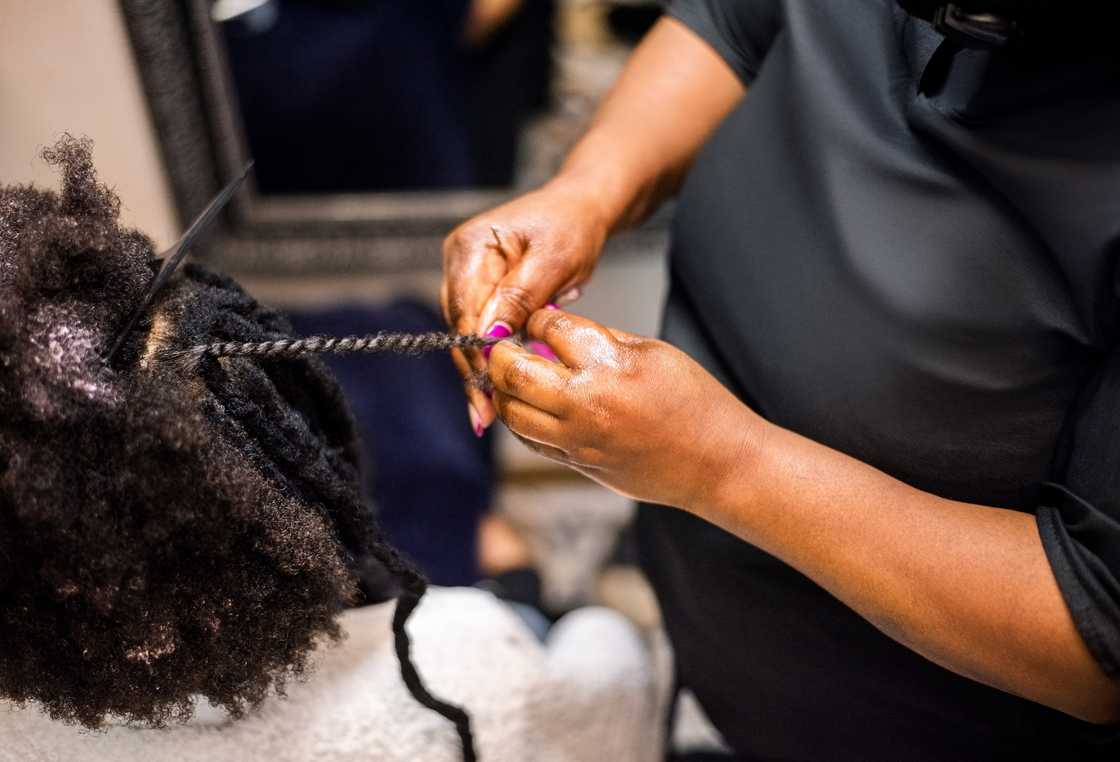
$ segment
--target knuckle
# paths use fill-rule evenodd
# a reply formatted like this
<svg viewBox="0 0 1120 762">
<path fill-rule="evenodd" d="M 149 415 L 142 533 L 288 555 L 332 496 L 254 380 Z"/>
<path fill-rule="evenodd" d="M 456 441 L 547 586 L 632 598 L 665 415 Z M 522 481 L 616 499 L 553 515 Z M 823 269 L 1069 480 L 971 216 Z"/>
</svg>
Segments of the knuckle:
<svg viewBox="0 0 1120 762">
<path fill-rule="evenodd" d="M 445 265 L 450 264 L 469 257 L 477 247 L 476 243 L 480 240 L 482 234 L 477 223 L 473 220 L 468 220 L 450 232 L 444 239 L 442 245 L 442 255 Z"/>
<path fill-rule="evenodd" d="M 535 306 L 535 299 L 533 293 L 525 287 L 517 285 L 503 285 L 498 290 L 498 299 L 505 303 L 509 309 L 515 312 L 519 317 L 523 318 L 531 313 Z"/>
<path fill-rule="evenodd" d="M 587 412 L 586 420 L 589 432 L 597 435 L 613 416 L 613 412 L 609 401 L 603 392 L 596 390 L 590 390 L 584 393 L 584 405 Z"/>
<path fill-rule="evenodd" d="M 608 391 L 594 391 L 589 394 L 585 403 L 587 407 L 585 428 L 588 442 L 607 445 L 613 438 L 621 422 L 626 421 L 625 400 L 620 400 Z"/>
<path fill-rule="evenodd" d="M 452 231 L 444 240 L 442 246 L 442 254 L 445 265 L 455 259 L 457 255 L 463 251 L 464 245 L 462 227 Z"/>
<path fill-rule="evenodd" d="M 530 381 L 530 370 L 526 361 L 522 358 L 515 358 L 506 365 L 502 370 L 502 380 L 505 387 L 512 390 L 519 390 L 529 385 Z"/>
<path fill-rule="evenodd" d="M 616 356 L 619 370 L 627 379 L 632 379 L 641 375 L 641 353 L 634 348 L 623 346 L 618 352 Z"/>
<path fill-rule="evenodd" d="M 593 374 L 585 371 L 573 376 L 570 382 L 572 394 L 591 415 L 596 416 L 608 410 L 611 400 L 610 390 Z"/>
<path fill-rule="evenodd" d="M 574 325 L 573 321 L 566 315 L 558 313 L 550 313 L 546 318 L 542 330 L 542 337 L 545 342 L 549 344 L 560 341 L 573 331 Z"/>
</svg>

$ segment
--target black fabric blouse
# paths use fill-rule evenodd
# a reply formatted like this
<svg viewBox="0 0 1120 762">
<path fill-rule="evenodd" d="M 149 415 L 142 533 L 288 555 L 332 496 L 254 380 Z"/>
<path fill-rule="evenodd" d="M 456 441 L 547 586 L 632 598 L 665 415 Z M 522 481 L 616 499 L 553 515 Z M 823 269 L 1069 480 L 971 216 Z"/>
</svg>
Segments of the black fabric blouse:
<svg viewBox="0 0 1120 762">
<path fill-rule="evenodd" d="M 1116 55 L 1085 47 L 1039 57 L 969 50 L 948 55 L 937 32 L 885 0 L 676 0 L 669 12 L 711 45 L 750 87 L 747 96 L 702 150 L 682 191 L 675 228 L 664 336 L 691 354 L 766 418 L 941 496 L 1034 513 L 1054 573 L 1086 644 L 1108 674 L 1120 677 L 1120 172 L 1120 64 Z M 1116 729 L 1093 726 L 947 672 L 887 638 L 806 578 L 765 553 L 681 512 L 643 506 L 638 524 L 643 561 L 659 594 L 683 683 L 691 688 L 736 750 L 751 759 L 1120 759 Z"/>
</svg>

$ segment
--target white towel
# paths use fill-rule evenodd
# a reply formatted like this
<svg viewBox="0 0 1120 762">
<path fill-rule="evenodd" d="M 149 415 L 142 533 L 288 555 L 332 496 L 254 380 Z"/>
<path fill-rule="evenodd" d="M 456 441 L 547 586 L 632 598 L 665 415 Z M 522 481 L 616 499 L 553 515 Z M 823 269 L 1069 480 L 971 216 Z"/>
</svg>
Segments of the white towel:
<svg viewBox="0 0 1120 762">
<path fill-rule="evenodd" d="M 487 593 L 470 588 L 431 589 L 409 622 L 415 662 L 426 684 L 436 695 L 465 707 L 471 713 L 481 762 L 650 762 L 657 758 L 665 688 L 648 650 L 636 631 L 617 613 L 601 608 L 582 609 L 560 620 L 543 646 L 507 606 Z M 190 723 L 161 730 L 118 726 L 94 733 L 50 720 L 35 706 L 20 708 L 0 702 L 0 760 L 15 762 L 217 762 L 224 760 L 275 762 L 335 761 L 342 762 L 453 762 L 462 758 L 452 724 L 416 703 L 400 679 L 390 626 L 393 603 L 346 612 L 340 619 L 346 638 L 340 645 L 319 648 L 310 678 L 287 686 L 286 697 L 271 696 L 257 711 L 235 723 L 205 703 Z"/>
</svg>

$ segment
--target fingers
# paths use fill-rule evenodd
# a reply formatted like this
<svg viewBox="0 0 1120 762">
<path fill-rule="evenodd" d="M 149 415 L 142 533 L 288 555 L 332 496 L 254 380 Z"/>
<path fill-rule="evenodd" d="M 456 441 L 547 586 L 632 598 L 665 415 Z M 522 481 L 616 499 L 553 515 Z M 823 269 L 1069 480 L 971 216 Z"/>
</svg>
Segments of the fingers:
<svg viewBox="0 0 1120 762">
<path fill-rule="evenodd" d="M 477 225 L 459 228 L 449 236 L 443 245 L 444 273 L 440 291 L 440 303 L 446 322 L 456 333 L 468 335 L 479 333 L 479 313 L 508 269 L 508 263 L 503 252 L 498 251 L 488 232 Z M 482 431 L 491 425 L 496 416 L 493 406 L 475 383 L 475 378 L 484 373 L 486 361 L 477 349 L 452 352 L 456 367 L 463 379 L 468 400 L 468 413 L 473 431 L 480 436 Z"/>
<path fill-rule="evenodd" d="M 441 281 L 439 296 L 439 301 L 441 312 L 447 325 L 452 326 L 454 325 L 451 314 L 449 302 L 449 287 L 446 273 Z"/>
<path fill-rule="evenodd" d="M 452 359 L 457 369 L 464 380 L 464 388 L 468 401 L 468 415 L 471 427 L 476 436 L 481 437 L 484 430 L 490 426 L 496 417 L 496 412 L 491 401 L 475 382 L 476 375 L 469 361 L 459 349 L 452 350 Z"/>
<path fill-rule="evenodd" d="M 519 208 L 499 209 L 461 225 L 443 243 L 444 276 L 440 290 L 440 306 L 451 329 L 460 334 L 506 337 L 522 329 L 530 314 L 554 299 L 563 304 L 579 297 L 579 287 L 590 274 L 600 241 L 577 224 L 577 235 L 557 234 L 557 215 L 564 220 L 563 209 L 530 196 L 518 202 Z M 487 350 L 468 349 L 454 353 L 455 364 L 466 385 L 472 429 L 487 428 L 497 415 L 490 400 L 477 389 L 474 379 L 487 371 Z M 516 227 L 507 227 L 502 222 L 492 225 L 490 220 L 508 218 L 511 214 L 519 221 Z M 574 214 L 576 221 L 583 221 L 586 215 Z"/>
<path fill-rule="evenodd" d="M 558 293 L 567 293 L 571 291 L 571 274 L 564 265 L 564 256 L 556 254 L 548 255 L 542 252 L 528 257 L 525 242 L 517 236 L 504 236 L 500 238 L 509 268 L 505 275 L 500 279 L 480 315 L 479 324 L 485 334 L 496 324 L 504 323 L 513 332 L 520 330 L 533 312 L 542 308 Z"/>
<path fill-rule="evenodd" d="M 495 390 L 505 396 L 515 398 L 542 411 L 561 417 L 569 407 L 565 388 L 571 373 L 563 366 L 525 350 L 511 342 L 501 342 L 493 347 L 487 372 Z"/>
<path fill-rule="evenodd" d="M 521 400 L 499 392 L 495 392 L 494 401 L 503 420 L 513 435 L 531 450 L 556 462 L 585 471 L 595 471 L 599 467 L 580 459 L 587 459 L 587 455 L 581 449 L 571 453 L 564 445 L 564 422 L 559 418 L 529 405 Z"/>
<path fill-rule="evenodd" d="M 497 249 L 488 232 L 477 226 L 456 230 L 445 241 L 443 246 L 444 276 L 441 286 L 440 299 L 445 318 L 450 326 L 458 333 L 472 334 L 480 332 L 479 315 L 498 284 L 507 273 L 509 268 L 505 253 Z"/>
<path fill-rule="evenodd" d="M 559 310 L 539 310 L 532 315 L 526 327 L 527 334 L 532 339 L 544 342 L 566 367 L 578 369 L 591 364 L 617 365 L 619 345 L 628 341 L 629 334 L 619 331 L 613 331 L 589 319 Z"/>
<path fill-rule="evenodd" d="M 524 440 L 529 440 L 540 445 L 558 449 L 555 444 L 561 435 L 561 422 L 557 416 L 535 407 L 517 398 L 495 390 L 494 402 L 499 414 L 510 431 Z"/>
<path fill-rule="evenodd" d="M 594 479 L 594 472 L 601 470 L 601 467 L 582 462 L 564 449 L 535 441 L 526 437 L 514 433 L 515 438 L 532 451 L 553 461 L 572 468 Z"/>
<path fill-rule="evenodd" d="M 570 466 L 576 465 L 571 460 L 566 452 L 559 448 L 537 442 L 514 433 L 514 436 L 524 445 L 532 451 L 555 462 Z"/>
</svg>

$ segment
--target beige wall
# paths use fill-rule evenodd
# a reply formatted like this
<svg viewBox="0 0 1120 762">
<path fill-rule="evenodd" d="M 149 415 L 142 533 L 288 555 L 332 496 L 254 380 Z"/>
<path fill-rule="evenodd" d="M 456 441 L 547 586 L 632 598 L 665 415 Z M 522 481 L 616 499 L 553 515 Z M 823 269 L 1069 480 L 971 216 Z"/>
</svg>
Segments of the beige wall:
<svg viewBox="0 0 1120 762">
<path fill-rule="evenodd" d="M 177 235 L 178 224 L 121 14 L 115 0 L 0 0 L 0 183 L 32 183 L 55 186 L 57 181 L 51 169 L 38 158 L 38 152 L 64 132 L 91 137 L 95 143 L 95 161 L 103 181 L 116 189 L 121 198 L 124 221 L 147 232 L 161 248 L 171 243 Z"/>
</svg>

